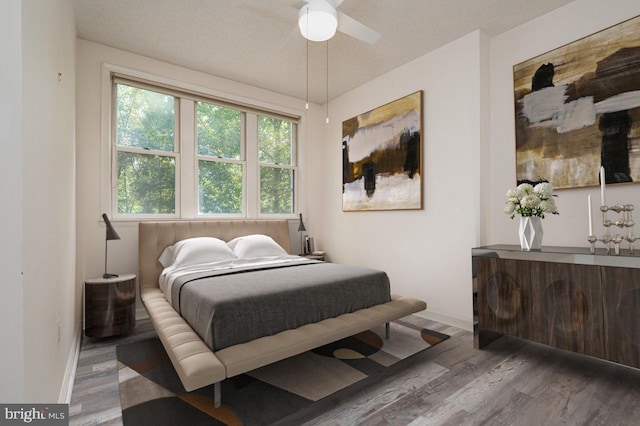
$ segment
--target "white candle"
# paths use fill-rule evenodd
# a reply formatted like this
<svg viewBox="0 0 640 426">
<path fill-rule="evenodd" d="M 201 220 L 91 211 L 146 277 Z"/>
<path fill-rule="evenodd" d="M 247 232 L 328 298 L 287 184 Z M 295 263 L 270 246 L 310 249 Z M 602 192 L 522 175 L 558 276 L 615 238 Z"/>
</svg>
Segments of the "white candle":
<svg viewBox="0 0 640 426">
<path fill-rule="evenodd" d="M 600 173 L 601 193 L 601 205 L 604 206 L 606 205 L 605 196 L 605 171 L 604 167 L 600 167 Z"/>
<path fill-rule="evenodd" d="M 591 236 L 593 235 L 592 220 L 592 213 L 591 208 L 592 210 L 591 201 L 591 196 L 589 193 L 588 198 L 588 212 L 589 230 L 589 234 L 587 235 Z"/>
</svg>

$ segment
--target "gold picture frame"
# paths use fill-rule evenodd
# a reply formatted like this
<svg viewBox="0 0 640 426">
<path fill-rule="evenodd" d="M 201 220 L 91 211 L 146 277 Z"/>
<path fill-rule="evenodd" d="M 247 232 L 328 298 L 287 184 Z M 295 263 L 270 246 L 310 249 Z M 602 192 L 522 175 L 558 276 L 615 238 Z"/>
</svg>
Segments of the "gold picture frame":
<svg viewBox="0 0 640 426">
<path fill-rule="evenodd" d="M 640 37 L 640 17 L 636 17 L 516 65 L 513 69 L 514 79 L 516 143 L 516 176 L 518 181 L 527 180 L 531 181 L 548 180 L 556 189 L 594 186 L 599 184 L 599 168 L 604 166 L 607 183 L 640 182 Z"/>
<path fill-rule="evenodd" d="M 411 94 L 342 122 L 343 192 L 343 211 L 390 210 L 422 209 L 422 113 L 423 91 L 418 91 Z"/>
</svg>

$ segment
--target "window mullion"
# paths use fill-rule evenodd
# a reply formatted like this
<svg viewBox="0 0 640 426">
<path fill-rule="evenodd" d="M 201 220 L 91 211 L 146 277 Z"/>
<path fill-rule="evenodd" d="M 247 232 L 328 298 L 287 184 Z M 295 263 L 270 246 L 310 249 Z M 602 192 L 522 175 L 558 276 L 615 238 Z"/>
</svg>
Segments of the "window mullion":
<svg viewBox="0 0 640 426">
<path fill-rule="evenodd" d="M 180 209 L 182 218 L 195 218 L 197 214 L 197 161 L 195 158 L 196 134 L 195 127 L 195 102 L 191 100 L 181 98 L 179 108 L 179 117 L 180 123 L 179 130 L 178 150 L 180 153 L 180 183 L 178 192 L 180 195 Z"/>
<path fill-rule="evenodd" d="M 127 152 L 139 154 L 161 156 L 174 157 L 178 158 L 180 153 L 176 152 L 159 150 L 138 148 L 134 147 L 122 146 L 114 146 L 115 150 L 123 152 Z"/>
<path fill-rule="evenodd" d="M 247 205 L 246 216 L 249 218 L 257 218 L 259 214 L 260 172 L 260 168 L 258 162 L 258 122 L 256 114 L 247 113 L 245 116 L 245 148 L 246 170 L 245 175 L 246 181 L 244 186 L 246 195 L 246 207 Z"/>
<path fill-rule="evenodd" d="M 267 167 L 284 169 L 291 170 L 295 170 L 296 168 L 295 166 L 289 165 L 276 164 L 268 163 L 258 163 L 259 167 Z"/>
</svg>

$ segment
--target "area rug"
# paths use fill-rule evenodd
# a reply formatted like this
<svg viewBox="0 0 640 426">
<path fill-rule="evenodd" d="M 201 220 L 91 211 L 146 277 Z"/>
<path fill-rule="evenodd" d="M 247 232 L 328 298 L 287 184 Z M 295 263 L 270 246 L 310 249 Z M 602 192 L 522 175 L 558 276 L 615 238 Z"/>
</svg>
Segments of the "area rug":
<svg viewBox="0 0 640 426">
<path fill-rule="evenodd" d="M 280 421 L 368 378 L 384 374 L 384 370 L 448 338 L 449 336 L 420 326 L 422 319 L 413 315 L 391 323 L 391 339 L 384 339 L 384 326 L 362 333 L 227 380 L 222 383 L 222 407 L 214 408 L 212 385 L 189 393 L 185 391 L 159 339 L 156 337 L 117 346 L 117 353 L 123 422 L 125 426 L 159 425 L 265 425 Z"/>
</svg>

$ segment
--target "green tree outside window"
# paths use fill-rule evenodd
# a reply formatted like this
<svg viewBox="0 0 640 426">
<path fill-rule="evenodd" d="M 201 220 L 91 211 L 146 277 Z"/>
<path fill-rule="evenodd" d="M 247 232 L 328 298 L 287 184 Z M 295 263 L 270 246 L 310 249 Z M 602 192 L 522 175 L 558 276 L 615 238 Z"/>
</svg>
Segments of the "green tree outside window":
<svg viewBox="0 0 640 426">
<path fill-rule="evenodd" d="M 175 152 L 175 97 L 127 85 L 117 84 L 117 110 L 116 143 L 118 147 L 131 149 L 130 151 L 123 149 L 117 151 L 117 212 L 124 214 L 176 214 L 175 176 L 175 157 L 156 154 L 148 154 L 143 151 Z"/>
<path fill-rule="evenodd" d="M 290 121 L 264 116 L 258 116 L 258 159 L 260 163 L 260 214 L 294 214 L 294 171 L 290 167 L 293 163 L 293 147 L 294 125 Z"/>
</svg>

